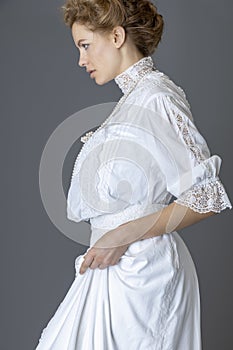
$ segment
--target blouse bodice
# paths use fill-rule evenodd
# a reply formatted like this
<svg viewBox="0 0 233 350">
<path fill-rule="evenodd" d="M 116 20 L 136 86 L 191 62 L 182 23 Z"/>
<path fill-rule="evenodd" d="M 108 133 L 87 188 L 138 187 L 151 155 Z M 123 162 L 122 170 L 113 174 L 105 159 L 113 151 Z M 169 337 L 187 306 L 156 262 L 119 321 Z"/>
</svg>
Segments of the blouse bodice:
<svg viewBox="0 0 233 350">
<path fill-rule="evenodd" d="M 67 199 L 67 218 L 76 222 L 90 220 L 91 225 L 98 228 L 111 229 L 133 219 L 150 214 L 169 204 L 173 195 L 175 201 L 200 213 L 205 213 L 210 211 L 219 212 L 227 208 L 232 208 L 231 204 L 224 187 L 219 177 L 221 158 L 217 155 L 211 155 L 207 143 L 195 125 L 189 104 L 183 89 L 178 86 L 166 75 L 155 68 L 151 56 L 143 58 L 116 77 L 115 81 L 124 94 L 128 93 L 137 82 L 137 84 L 120 108 L 102 128 L 92 135 L 84 145 L 79 155 L 74 174 L 71 181 Z"/>
</svg>

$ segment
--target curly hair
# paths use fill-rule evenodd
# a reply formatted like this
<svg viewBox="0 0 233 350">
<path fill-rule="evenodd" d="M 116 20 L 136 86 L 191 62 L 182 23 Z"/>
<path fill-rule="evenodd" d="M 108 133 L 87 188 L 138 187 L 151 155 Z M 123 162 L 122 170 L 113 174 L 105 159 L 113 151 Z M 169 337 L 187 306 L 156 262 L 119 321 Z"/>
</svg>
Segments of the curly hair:
<svg viewBox="0 0 233 350">
<path fill-rule="evenodd" d="M 85 25 L 92 31 L 97 31 L 106 33 L 111 31 L 115 26 L 122 26 L 131 39 L 143 56 L 148 56 L 154 53 L 162 37 L 164 26 L 163 15 L 158 14 L 156 6 L 149 0 L 67 0 L 65 4 L 62 8 L 64 15 L 65 23 L 71 28 L 75 21 L 76 22 Z"/>
</svg>

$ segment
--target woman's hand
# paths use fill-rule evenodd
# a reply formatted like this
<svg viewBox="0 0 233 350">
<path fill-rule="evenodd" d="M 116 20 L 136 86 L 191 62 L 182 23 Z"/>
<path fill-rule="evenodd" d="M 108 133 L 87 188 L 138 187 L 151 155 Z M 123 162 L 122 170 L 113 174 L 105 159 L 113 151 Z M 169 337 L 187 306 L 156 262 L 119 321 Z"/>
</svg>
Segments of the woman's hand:
<svg viewBox="0 0 233 350">
<path fill-rule="evenodd" d="M 93 269 L 97 268 L 102 269 L 107 268 L 105 267 L 116 265 L 121 257 L 125 252 L 128 248 L 132 241 L 128 240 L 129 232 L 133 231 L 131 225 L 130 227 L 131 222 L 127 222 L 121 225 L 120 225 L 114 229 L 107 232 L 99 239 L 96 242 L 87 252 L 84 257 L 84 260 L 79 270 L 80 274 L 84 274 L 87 268 Z"/>
<path fill-rule="evenodd" d="M 84 258 L 84 260 L 80 268 L 79 272 L 80 274 L 84 274 L 86 272 L 87 268 L 94 269 L 96 268 L 103 269 L 109 266 L 112 266 L 117 264 L 120 258 L 125 252 L 128 248 L 129 244 L 118 247 L 110 248 L 101 248 L 95 247 L 95 245 L 91 248 L 89 249 Z"/>
</svg>

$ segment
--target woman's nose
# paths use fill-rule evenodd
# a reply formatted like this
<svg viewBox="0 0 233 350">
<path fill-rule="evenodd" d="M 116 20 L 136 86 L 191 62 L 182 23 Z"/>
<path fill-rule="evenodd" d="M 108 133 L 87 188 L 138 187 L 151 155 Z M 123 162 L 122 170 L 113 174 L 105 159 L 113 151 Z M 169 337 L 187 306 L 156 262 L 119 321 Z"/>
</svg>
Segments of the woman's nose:
<svg viewBox="0 0 233 350">
<path fill-rule="evenodd" d="M 78 63 L 80 67 L 83 67 L 87 65 L 86 58 L 85 59 L 84 55 L 80 54 L 79 60 Z"/>
</svg>

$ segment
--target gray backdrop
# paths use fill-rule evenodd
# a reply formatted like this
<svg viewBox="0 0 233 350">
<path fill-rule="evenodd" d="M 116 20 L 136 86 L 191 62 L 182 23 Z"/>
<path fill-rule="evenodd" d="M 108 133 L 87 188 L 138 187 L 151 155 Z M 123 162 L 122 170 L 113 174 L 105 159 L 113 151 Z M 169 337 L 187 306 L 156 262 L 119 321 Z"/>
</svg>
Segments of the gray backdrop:
<svg viewBox="0 0 233 350">
<path fill-rule="evenodd" d="M 35 348 L 42 329 L 47 323 L 64 297 L 74 278 L 74 259 L 88 248 L 68 239 L 54 226 L 47 215 L 42 203 L 39 190 L 39 165 L 42 152 L 49 137 L 56 127 L 71 114 L 86 107 L 104 102 L 117 101 L 122 94 L 113 81 L 100 88 L 76 63 L 78 56 L 71 39 L 70 31 L 63 24 L 59 10 L 62 1 L 1 0 L 0 7 L 1 39 L 1 129 L 3 184 L 1 194 L 2 201 L 1 238 L 1 325 L 0 348 L 6 350 L 30 350 Z M 157 68 L 169 75 L 177 84 L 184 88 L 191 105 L 196 124 L 206 139 L 213 153 L 219 154 L 223 159 L 221 178 L 232 201 L 232 102 L 233 60 L 232 37 L 233 24 L 232 17 L 233 3 L 229 0 L 203 0 L 199 1 L 173 0 L 161 0 L 156 3 L 166 22 L 166 29 L 158 53 L 154 56 Z M 232 211 L 226 210 L 220 214 L 185 229 L 181 233 L 191 252 L 197 267 L 201 290 L 203 341 L 203 350 L 231 350 L 233 342 L 232 322 L 233 290 L 232 272 L 233 258 Z M 72 163 L 64 176 L 64 187 L 68 184 Z"/>
</svg>

